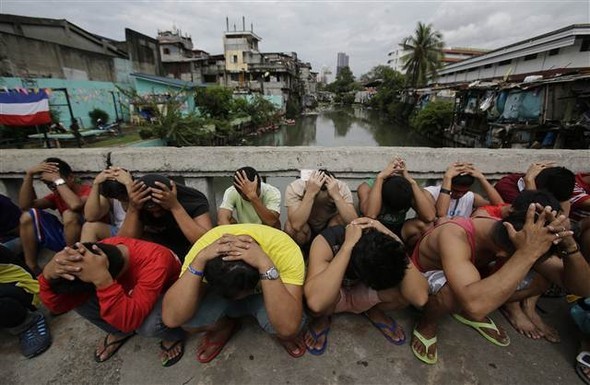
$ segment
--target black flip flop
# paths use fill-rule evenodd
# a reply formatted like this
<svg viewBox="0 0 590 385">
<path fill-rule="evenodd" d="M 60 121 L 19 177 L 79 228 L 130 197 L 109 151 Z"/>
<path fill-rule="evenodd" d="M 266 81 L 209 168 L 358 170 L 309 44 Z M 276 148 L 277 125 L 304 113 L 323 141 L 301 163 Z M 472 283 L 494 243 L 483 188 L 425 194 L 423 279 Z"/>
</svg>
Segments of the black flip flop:
<svg viewBox="0 0 590 385">
<path fill-rule="evenodd" d="M 161 362 L 163 367 L 169 367 L 175 364 L 183 357 L 184 353 L 184 349 L 185 345 L 184 340 L 178 340 L 173 343 L 170 347 L 166 348 L 163 343 L 163 341 L 160 342 L 160 346 L 161 350 L 167 353 L 174 349 L 178 344 L 181 344 L 181 349 L 178 355 L 174 357 L 169 359 L 167 358 L 162 360 Z"/>
<path fill-rule="evenodd" d="M 108 337 L 112 334 L 107 334 L 104 339 L 103 348 L 100 352 L 95 352 L 94 358 L 97 363 L 101 363 L 106 361 L 110 359 L 124 344 L 130 338 L 135 334 L 131 334 L 126 336 L 120 339 L 108 343 Z M 106 358 L 101 360 L 101 356 L 111 345 L 116 347 L 110 352 Z"/>
</svg>

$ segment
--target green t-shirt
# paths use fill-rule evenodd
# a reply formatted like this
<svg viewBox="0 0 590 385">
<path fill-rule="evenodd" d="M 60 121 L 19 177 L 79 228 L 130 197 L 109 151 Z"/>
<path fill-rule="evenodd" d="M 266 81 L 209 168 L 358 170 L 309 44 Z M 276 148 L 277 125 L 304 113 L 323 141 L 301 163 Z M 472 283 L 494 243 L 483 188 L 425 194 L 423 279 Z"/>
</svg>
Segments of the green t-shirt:
<svg viewBox="0 0 590 385">
<path fill-rule="evenodd" d="M 235 212 L 237 223 L 248 223 L 261 224 L 262 222 L 260 218 L 251 203 L 243 198 L 233 185 L 225 191 L 220 208 L 229 210 Z M 262 181 L 261 186 L 261 200 L 264 206 L 270 210 L 280 214 L 281 194 L 279 189 Z"/>
</svg>

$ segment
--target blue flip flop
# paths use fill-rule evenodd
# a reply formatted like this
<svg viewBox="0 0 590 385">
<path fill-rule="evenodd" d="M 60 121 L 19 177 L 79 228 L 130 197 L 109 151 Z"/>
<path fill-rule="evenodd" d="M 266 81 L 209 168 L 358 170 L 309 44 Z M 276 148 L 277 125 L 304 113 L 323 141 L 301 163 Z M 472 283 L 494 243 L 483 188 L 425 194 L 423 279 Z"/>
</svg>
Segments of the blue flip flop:
<svg viewBox="0 0 590 385">
<path fill-rule="evenodd" d="M 315 332 L 311 326 L 308 326 L 308 331 L 314 340 L 314 344 L 323 336 L 325 336 L 323 344 L 320 348 L 311 347 L 306 344 L 305 345 L 308 352 L 313 355 L 322 355 L 325 351 L 327 347 L 327 343 L 328 339 L 327 337 L 330 329 L 331 321 L 330 319 L 328 326 L 324 329 L 318 333 Z"/>
<path fill-rule="evenodd" d="M 374 322 L 367 314 L 365 311 L 363 314 L 372 324 L 374 326 L 379 330 L 390 343 L 397 345 L 401 345 L 405 343 L 406 339 L 405 332 L 402 338 L 398 340 L 394 340 L 386 331 L 391 331 L 393 334 L 398 328 L 398 323 L 393 319 L 391 319 L 391 324 L 387 324 L 378 322 Z"/>
</svg>

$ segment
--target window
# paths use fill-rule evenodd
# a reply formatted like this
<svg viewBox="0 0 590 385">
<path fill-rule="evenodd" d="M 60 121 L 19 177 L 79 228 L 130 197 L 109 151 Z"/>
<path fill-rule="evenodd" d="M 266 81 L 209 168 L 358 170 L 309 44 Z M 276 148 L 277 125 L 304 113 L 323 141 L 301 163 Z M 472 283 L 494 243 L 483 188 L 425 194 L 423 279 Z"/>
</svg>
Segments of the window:
<svg viewBox="0 0 590 385">
<path fill-rule="evenodd" d="M 487 69 L 492 68 L 492 64 L 487 64 L 482 68 Z"/>
<path fill-rule="evenodd" d="M 499 62 L 498 65 L 498 66 L 502 66 L 507 65 L 511 63 L 511 59 L 507 59 L 509 60 L 504 60 Z"/>
<path fill-rule="evenodd" d="M 164 47 L 163 52 L 165 55 L 169 55 L 170 54 L 170 50 L 169 48 L 165 48 Z"/>
<path fill-rule="evenodd" d="M 559 48 L 554 48 L 556 49 L 553 49 L 548 52 L 548 56 L 554 56 L 559 54 Z"/>
<path fill-rule="evenodd" d="M 528 61 L 533 60 L 537 58 L 537 54 L 535 53 L 536 54 L 531 54 L 524 56 L 524 61 Z"/>
<path fill-rule="evenodd" d="M 232 59 L 232 63 L 237 63 L 238 61 L 238 57 L 237 55 L 233 55 Z"/>
<path fill-rule="evenodd" d="M 590 51 L 590 38 L 584 38 L 582 41 L 581 45 L 580 52 L 583 52 Z"/>
</svg>

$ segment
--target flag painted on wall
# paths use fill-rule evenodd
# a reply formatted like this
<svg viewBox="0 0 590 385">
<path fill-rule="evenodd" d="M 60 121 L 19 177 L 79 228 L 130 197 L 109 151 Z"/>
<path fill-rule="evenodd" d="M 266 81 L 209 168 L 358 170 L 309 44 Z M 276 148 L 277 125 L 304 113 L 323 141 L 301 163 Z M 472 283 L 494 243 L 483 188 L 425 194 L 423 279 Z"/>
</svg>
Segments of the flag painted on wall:
<svg viewBox="0 0 590 385">
<path fill-rule="evenodd" d="M 43 90 L 39 90 L 39 92 L 31 92 L 25 93 L 17 91 L 0 92 L 0 124 L 18 126 L 29 126 L 41 124 L 46 124 L 51 122 L 51 118 L 49 110 L 48 94 Z"/>
</svg>

